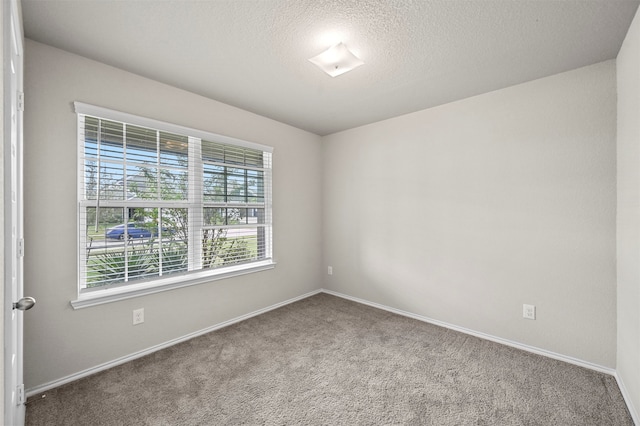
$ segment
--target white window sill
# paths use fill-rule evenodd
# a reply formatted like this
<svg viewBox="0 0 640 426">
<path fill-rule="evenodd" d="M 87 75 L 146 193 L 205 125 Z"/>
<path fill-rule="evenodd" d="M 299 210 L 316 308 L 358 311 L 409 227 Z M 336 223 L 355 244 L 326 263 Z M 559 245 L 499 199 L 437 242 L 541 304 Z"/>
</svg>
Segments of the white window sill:
<svg viewBox="0 0 640 426">
<path fill-rule="evenodd" d="M 241 265 L 234 267 L 230 267 L 213 273 L 209 270 L 185 275 L 170 277 L 161 280 L 157 280 L 108 289 L 84 292 L 79 295 L 78 299 L 70 302 L 73 309 L 79 309 L 156 293 L 218 280 L 262 271 L 275 268 L 276 263 L 272 260 L 266 260 L 248 265 Z"/>
</svg>

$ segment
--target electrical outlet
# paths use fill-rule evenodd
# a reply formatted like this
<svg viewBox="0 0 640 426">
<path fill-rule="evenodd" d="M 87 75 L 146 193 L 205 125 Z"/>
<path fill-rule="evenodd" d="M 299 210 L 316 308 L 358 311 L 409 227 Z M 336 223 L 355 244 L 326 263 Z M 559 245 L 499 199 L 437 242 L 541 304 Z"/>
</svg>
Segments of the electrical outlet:
<svg viewBox="0 0 640 426">
<path fill-rule="evenodd" d="M 332 266 L 328 266 L 328 275 L 332 275 L 333 274 L 333 270 Z"/>
<path fill-rule="evenodd" d="M 536 310 L 535 305 L 523 304 L 523 316 L 526 320 L 527 319 L 535 320 L 536 314 Z"/>
<path fill-rule="evenodd" d="M 140 308 L 140 309 L 133 310 L 133 325 L 144 323 L 144 308 Z"/>
</svg>

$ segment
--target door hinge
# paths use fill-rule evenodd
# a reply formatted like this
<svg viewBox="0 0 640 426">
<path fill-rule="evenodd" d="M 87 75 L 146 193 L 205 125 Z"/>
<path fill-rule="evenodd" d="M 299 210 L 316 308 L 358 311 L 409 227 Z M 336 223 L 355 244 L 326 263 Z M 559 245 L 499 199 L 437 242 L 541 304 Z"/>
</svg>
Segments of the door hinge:
<svg viewBox="0 0 640 426">
<path fill-rule="evenodd" d="M 20 257 L 24 257 L 24 239 L 22 238 L 21 237 L 18 241 L 18 256 Z"/>
<path fill-rule="evenodd" d="M 24 111 L 24 92 L 20 91 L 18 91 L 17 102 L 17 106 L 19 111 Z"/>
<path fill-rule="evenodd" d="M 20 405 L 25 403 L 25 391 L 24 384 L 22 384 L 17 387 L 17 405 Z"/>
</svg>

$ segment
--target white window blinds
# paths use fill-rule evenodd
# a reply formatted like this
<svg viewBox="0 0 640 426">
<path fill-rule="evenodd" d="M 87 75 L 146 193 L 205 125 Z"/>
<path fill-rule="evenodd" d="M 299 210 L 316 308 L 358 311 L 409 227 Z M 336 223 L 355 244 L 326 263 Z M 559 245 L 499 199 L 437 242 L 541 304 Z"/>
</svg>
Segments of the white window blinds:
<svg viewBox="0 0 640 426">
<path fill-rule="evenodd" d="M 164 283 L 168 277 L 189 279 L 194 273 L 215 275 L 230 268 L 236 270 L 272 259 L 271 176 L 271 148 L 222 136 L 83 104 L 75 103 L 78 120 L 79 173 L 78 191 L 79 222 L 79 293 L 142 284 Z"/>
</svg>

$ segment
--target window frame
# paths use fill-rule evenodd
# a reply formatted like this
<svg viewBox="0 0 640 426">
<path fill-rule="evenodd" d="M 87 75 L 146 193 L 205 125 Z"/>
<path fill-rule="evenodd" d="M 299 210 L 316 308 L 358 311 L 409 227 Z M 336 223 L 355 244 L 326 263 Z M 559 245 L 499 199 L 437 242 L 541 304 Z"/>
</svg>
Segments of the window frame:
<svg viewBox="0 0 640 426">
<path fill-rule="evenodd" d="M 226 136 L 126 113 L 80 102 L 74 102 L 74 110 L 76 114 L 77 132 L 76 140 L 78 173 L 77 178 L 77 262 L 77 299 L 70 302 L 73 308 L 77 309 L 174 289 L 266 270 L 274 268 L 276 263 L 273 257 L 272 184 L 272 147 Z M 109 286 L 102 288 L 84 289 L 82 261 L 87 257 L 86 248 L 83 244 L 82 211 L 92 203 L 85 198 L 84 189 L 85 162 L 84 141 L 84 115 L 170 133 L 187 136 L 189 143 L 188 169 L 189 196 L 186 202 L 161 201 L 156 203 L 158 208 L 179 207 L 188 209 L 190 217 L 195 209 L 204 209 L 208 203 L 204 199 L 202 185 L 195 189 L 195 182 L 202 184 L 203 177 L 199 174 L 207 163 L 203 160 L 200 144 L 203 140 L 227 146 L 259 150 L 268 155 L 268 164 L 264 168 L 264 236 L 265 240 L 264 259 L 250 262 L 215 268 L 192 270 L 198 252 L 202 249 L 201 244 L 193 244 L 199 240 L 196 234 L 201 232 L 206 228 L 200 217 L 200 222 L 189 223 L 189 271 L 185 273 L 165 276 Z M 233 167 L 233 163 L 228 163 L 226 167 Z M 194 160 L 194 151 L 199 157 Z M 203 259 L 198 259 L 195 263 L 201 263 Z M 123 200 L 121 204 L 127 204 L 127 200 Z M 147 206 L 154 203 L 144 202 Z M 247 204 L 244 208 L 253 208 Z M 229 205 L 234 203 L 224 202 Z"/>
</svg>

